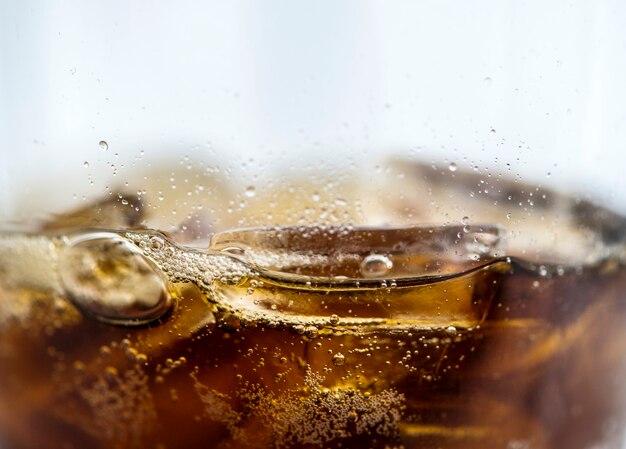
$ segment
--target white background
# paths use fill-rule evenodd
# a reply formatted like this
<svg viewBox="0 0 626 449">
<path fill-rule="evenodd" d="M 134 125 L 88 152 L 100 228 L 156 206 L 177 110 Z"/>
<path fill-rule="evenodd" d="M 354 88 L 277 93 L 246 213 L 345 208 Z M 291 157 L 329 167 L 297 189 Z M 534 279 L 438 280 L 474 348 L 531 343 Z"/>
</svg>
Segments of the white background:
<svg viewBox="0 0 626 449">
<path fill-rule="evenodd" d="M 333 1 L 240 1 L 218 2 L 112 1 L 1 1 L 0 15 L 0 218 L 27 216 L 68 206 L 103 195 L 104 186 L 133 176 L 133 165 L 188 156 L 191 161 L 207 161 L 239 174 L 234 179 L 273 177 L 292 166 L 324 170 L 351 161 L 358 167 L 373 165 L 384 155 L 399 154 L 429 160 L 456 161 L 461 168 L 475 164 L 505 171 L 507 162 L 520 177 L 592 195 L 609 204 L 626 210 L 626 183 L 623 171 L 626 155 L 626 5 L 624 1 L 421 1 L 417 2 Z M 106 154 L 97 145 L 101 139 L 110 143 Z M 117 165 L 117 179 L 110 164 Z"/>
</svg>

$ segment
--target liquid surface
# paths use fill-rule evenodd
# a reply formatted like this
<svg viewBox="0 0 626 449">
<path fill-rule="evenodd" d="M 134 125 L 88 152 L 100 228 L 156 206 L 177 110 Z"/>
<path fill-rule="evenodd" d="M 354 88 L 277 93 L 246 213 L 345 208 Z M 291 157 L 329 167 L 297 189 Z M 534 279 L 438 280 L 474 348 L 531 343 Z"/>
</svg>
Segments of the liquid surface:
<svg viewBox="0 0 626 449">
<path fill-rule="evenodd" d="M 297 226 L 228 231 L 211 235 L 211 243 L 139 228 L 141 211 L 126 213 L 122 203 L 107 202 L 57 217 L 32 231 L 0 234 L 0 437 L 3 448 L 501 448 L 563 448 L 620 447 L 624 424 L 624 385 L 626 342 L 626 270 L 624 266 L 623 219 L 614 213 L 546 191 L 524 220 L 507 225 L 508 208 L 483 204 L 454 224 L 397 226 L 345 226 Z M 442 178 L 411 177 L 408 182 L 427 181 L 434 195 L 454 196 L 472 180 L 448 169 Z M 525 187 L 517 185 L 499 194 L 518 199 Z M 544 225 L 559 216 L 559 233 Z M 419 209 L 403 205 L 413 223 Z M 565 235 L 573 247 L 560 246 Z M 439 222 L 436 215 L 421 222 Z M 108 210 L 105 218 L 95 211 Z"/>
</svg>

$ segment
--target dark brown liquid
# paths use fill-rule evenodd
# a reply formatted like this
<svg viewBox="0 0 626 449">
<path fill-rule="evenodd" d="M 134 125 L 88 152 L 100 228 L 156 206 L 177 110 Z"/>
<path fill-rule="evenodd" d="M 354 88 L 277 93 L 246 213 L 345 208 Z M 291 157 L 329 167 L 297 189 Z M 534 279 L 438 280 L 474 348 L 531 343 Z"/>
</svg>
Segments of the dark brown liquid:
<svg viewBox="0 0 626 449">
<path fill-rule="evenodd" d="M 624 355 L 626 350 L 626 269 L 611 259 L 583 269 L 544 275 L 505 261 L 494 263 L 462 281 L 490 283 L 472 297 L 486 311 L 478 324 L 467 327 L 426 326 L 341 326 L 341 322 L 315 331 L 241 323 L 234 316 L 214 315 L 197 287 L 187 284 L 178 286 L 178 308 L 158 322 L 137 329 L 106 324 L 82 315 L 71 303 L 42 291 L 3 284 L 0 297 L 5 309 L 0 329 L 0 426 L 4 448 L 263 448 L 364 447 L 445 448 L 583 448 L 612 441 L 618 448 L 623 416 Z M 415 297 L 416 302 L 448 295 L 452 304 L 455 278 L 431 284 L 429 294 Z M 28 302 L 31 308 L 26 319 L 10 318 L 7 305 Z M 432 318 L 441 312 L 440 304 L 433 302 Z M 350 313 L 360 316 L 359 303 L 354 303 Z"/>
</svg>

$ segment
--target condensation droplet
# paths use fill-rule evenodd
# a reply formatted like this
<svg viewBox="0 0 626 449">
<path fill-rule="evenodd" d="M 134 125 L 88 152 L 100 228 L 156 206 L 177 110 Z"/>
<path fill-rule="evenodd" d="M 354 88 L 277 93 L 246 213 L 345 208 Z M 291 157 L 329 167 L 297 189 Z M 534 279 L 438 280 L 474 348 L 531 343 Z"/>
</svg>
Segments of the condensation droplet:
<svg viewBox="0 0 626 449">
<path fill-rule="evenodd" d="M 255 186 L 247 186 L 245 190 L 245 196 L 250 198 L 255 197 L 256 193 L 256 191 Z"/>
<path fill-rule="evenodd" d="M 361 274 L 366 277 L 378 277 L 385 276 L 393 268 L 393 264 L 390 258 L 384 255 L 372 254 L 365 257 L 361 263 L 360 268 Z"/>
<path fill-rule="evenodd" d="M 344 355 L 340 353 L 335 353 L 332 358 L 332 362 L 335 366 L 339 366 L 344 365 L 345 361 L 345 357 Z"/>
<path fill-rule="evenodd" d="M 470 231 L 469 221 L 469 217 L 465 216 L 464 216 L 461 221 L 461 222 L 463 225 L 463 230 L 466 234 L 467 233 Z"/>
<path fill-rule="evenodd" d="M 138 325 L 153 321 L 166 313 L 172 305 L 172 299 L 169 294 L 164 276 L 136 247 L 117 234 L 103 232 L 88 234 L 77 238 L 62 252 L 59 263 L 59 271 L 62 284 L 71 300 L 83 311 L 99 320 L 115 324 L 130 325 Z"/>
<path fill-rule="evenodd" d="M 108 149 L 108 143 L 106 141 L 102 140 L 99 143 L 100 148 L 104 151 L 107 151 Z"/>
<path fill-rule="evenodd" d="M 89 163 L 88 161 L 84 161 L 83 165 L 86 169 L 87 168 L 89 167 Z"/>
<path fill-rule="evenodd" d="M 457 171 L 457 164 L 455 162 L 451 162 L 448 167 L 451 172 L 453 172 Z"/>
</svg>

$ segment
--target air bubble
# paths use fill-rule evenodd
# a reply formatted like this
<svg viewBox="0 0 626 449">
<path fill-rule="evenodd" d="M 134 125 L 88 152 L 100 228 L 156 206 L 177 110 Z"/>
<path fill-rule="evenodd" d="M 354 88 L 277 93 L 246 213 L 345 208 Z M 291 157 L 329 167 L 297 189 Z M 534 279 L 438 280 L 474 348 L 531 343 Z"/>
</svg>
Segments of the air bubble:
<svg viewBox="0 0 626 449">
<path fill-rule="evenodd" d="M 331 325 L 336 325 L 339 323 L 339 319 L 338 315 L 334 314 L 333 314 L 329 317 L 329 321 Z"/>
<path fill-rule="evenodd" d="M 106 141 L 102 140 L 99 143 L 100 148 L 104 151 L 107 151 L 108 149 L 108 143 Z"/>
<path fill-rule="evenodd" d="M 151 238 L 150 236 L 150 245 L 152 249 L 158 250 L 164 247 L 164 240 L 160 237 L 156 236 L 152 236 Z"/>
<path fill-rule="evenodd" d="M 232 247 L 227 247 L 221 250 L 221 252 L 239 256 L 241 256 L 245 254 L 245 250 L 243 248 L 234 246 Z"/>
<path fill-rule="evenodd" d="M 345 357 L 344 355 L 340 353 L 335 353 L 332 358 L 332 362 L 335 366 L 339 366 L 344 365 L 345 361 Z"/>
<path fill-rule="evenodd" d="M 393 262 L 387 256 L 376 254 L 372 254 L 365 257 L 361 263 L 360 268 L 361 274 L 366 277 L 381 277 L 386 275 L 393 267 Z"/>
<path fill-rule="evenodd" d="M 115 324 L 130 325 L 138 325 L 153 321 L 166 313 L 172 305 L 172 300 L 168 292 L 165 279 L 149 260 L 142 255 L 135 246 L 114 233 L 95 233 L 77 239 L 63 251 L 60 260 L 60 277 L 67 294 L 80 309 L 99 320 Z"/>
<path fill-rule="evenodd" d="M 458 171 L 457 170 L 457 164 L 455 162 L 451 162 L 448 167 L 449 171 L 454 172 Z"/>
</svg>

